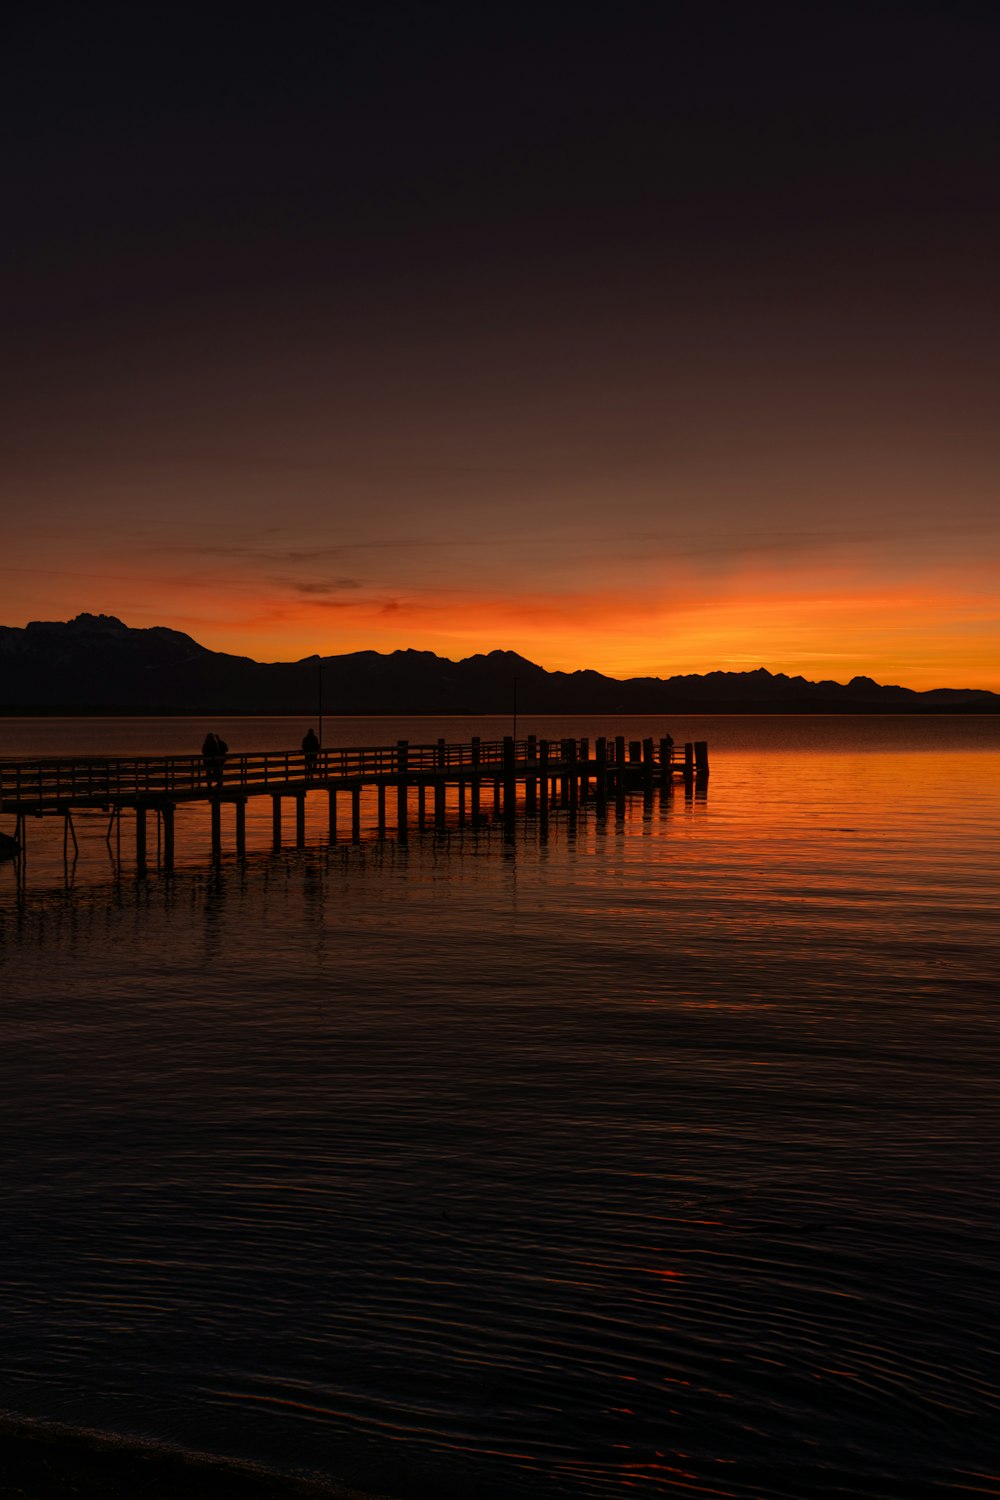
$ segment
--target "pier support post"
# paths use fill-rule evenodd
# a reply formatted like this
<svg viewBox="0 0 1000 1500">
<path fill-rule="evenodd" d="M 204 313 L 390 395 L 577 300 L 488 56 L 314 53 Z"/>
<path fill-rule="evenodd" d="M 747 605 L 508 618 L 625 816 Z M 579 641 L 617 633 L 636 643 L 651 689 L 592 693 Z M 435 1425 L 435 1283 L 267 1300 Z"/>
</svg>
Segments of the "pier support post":
<svg viewBox="0 0 1000 1500">
<path fill-rule="evenodd" d="M 352 803 L 352 841 L 357 844 L 360 840 L 360 808 L 361 786 L 357 784 L 351 787 Z"/>
<path fill-rule="evenodd" d="M 580 799 L 585 802 L 589 800 L 590 790 L 590 753 L 589 738 L 583 738 L 579 741 L 580 791 Z"/>
<path fill-rule="evenodd" d="M 474 826 L 480 822 L 480 777 L 481 741 L 479 736 L 473 736 L 471 746 L 471 757 L 473 774 L 470 783 L 471 805 L 471 818 Z"/>
<path fill-rule="evenodd" d="M 280 795 L 272 794 L 272 846 L 275 851 L 280 850 L 282 843 L 282 811 Z"/>
<path fill-rule="evenodd" d="M 684 767 L 683 774 L 686 785 L 692 783 L 694 776 L 694 746 L 692 742 L 686 742 L 684 746 Z"/>
<path fill-rule="evenodd" d="M 707 779 L 709 774 L 708 745 L 705 741 L 694 742 L 694 755 L 696 776 L 700 779 Z"/>
<path fill-rule="evenodd" d="M 575 737 L 566 742 L 568 754 L 567 759 L 567 767 L 569 802 L 570 808 L 575 812 L 578 806 L 580 782 L 580 769 L 578 749 L 578 743 Z"/>
<path fill-rule="evenodd" d="M 210 806 L 211 812 L 211 835 L 212 857 L 213 863 L 218 863 L 221 859 L 221 801 L 217 795 L 212 798 Z"/>
<path fill-rule="evenodd" d="M 527 766 L 525 781 L 525 810 L 530 817 L 537 814 L 537 797 L 538 787 L 537 776 L 533 770 L 537 760 L 537 742 L 535 734 L 527 736 L 526 751 Z"/>
<path fill-rule="evenodd" d="M 377 788 L 377 830 L 379 839 L 384 839 L 386 830 L 386 789 L 384 781 L 379 781 Z"/>
<path fill-rule="evenodd" d="M 673 739 L 669 735 L 661 738 L 659 743 L 660 777 L 661 785 L 666 786 L 671 784 L 672 776 Z"/>
<path fill-rule="evenodd" d="M 460 827 L 464 827 L 466 820 L 466 782 L 464 777 L 460 777 L 458 783 L 457 789 L 458 805 L 458 821 Z"/>
<path fill-rule="evenodd" d="M 328 789 L 328 835 L 330 843 L 335 843 L 337 838 L 337 793 L 335 787 L 331 786 Z"/>
<path fill-rule="evenodd" d="M 407 829 L 408 813 L 408 741 L 400 740 L 397 744 L 397 771 L 399 778 L 397 785 L 397 830 L 400 835 L 405 837 Z"/>
<path fill-rule="evenodd" d="M 503 802 L 504 815 L 508 818 L 513 817 L 516 806 L 515 740 L 511 737 L 505 736 L 503 740 L 503 769 L 504 773 Z"/>
<path fill-rule="evenodd" d="M 64 864 L 68 859 L 68 846 L 70 838 L 72 839 L 74 861 L 78 857 L 79 847 L 72 816 L 72 810 L 67 806 L 64 810 L 64 829 L 63 850 Z"/>
<path fill-rule="evenodd" d="M 607 790 L 607 741 L 605 736 L 597 737 L 595 748 L 596 790 L 596 797 L 599 811 L 603 811 L 606 806 Z"/>
<path fill-rule="evenodd" d="M 146 819 L 146 808 L 138 804 L 135 809 L 136 826 L 135 831 L 135 849 L 137 873 L 145 873 L 147 860 Z"/>
<path fill-rule="evenodd" d="M 418 784 L 417 794 L 418 828 L 424 830 L 426 823 L 426 783 L 421 780 Z"/>
<path fill-rule="evenodd" d="M 649 737 L 642 740 L 642 754 L 644 790 L 648 793 L 652 790 L 654 775 L 654 740 Z"/>
<path fill-rule="evenodd" d="M 246 798 L 237 798 L 235 804 L 235 827 L 236 849 L 238 857 L 245 857 L 246 851 Z"/>
<path fill-rule="evenodd" d="M 173 870 L 175 854 L 175 808 L 173 803 L 166 803 L 162 805 L 163 833 L 163 867 L 168 874 Z"/>
<path fill-rule="evenodd" d="M 300 848 L 304 846 L 305 840 L 305 792 L 295 794 L 296 812 L 296 846 Z"/>
<path fill-rule="evenodd" d="M 446 764 L 446 743 L 444 738 L 439 738 L 437 745 L 436 764 L 438 773 L 434 787 L 434 814 L 435 826 L 439 828 L 443 827 L 445 822 L 446 802 L 446 784 L 444 780 L 444 775 Z"/>
</svg>

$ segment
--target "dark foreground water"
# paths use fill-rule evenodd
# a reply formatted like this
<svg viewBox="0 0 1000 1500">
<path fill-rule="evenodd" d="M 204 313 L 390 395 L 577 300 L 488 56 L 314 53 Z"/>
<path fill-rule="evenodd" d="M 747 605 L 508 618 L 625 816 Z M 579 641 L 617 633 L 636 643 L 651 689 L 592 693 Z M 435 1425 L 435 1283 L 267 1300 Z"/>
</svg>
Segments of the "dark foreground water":
<svg viewBox="0 0 1000 1500">
<path fill-rule="evenodd" d="M 713 745 L 708 795 L 632 798 L 624 820 L 589 808 L 518 825 L 512 844 L 500 825 L 327 847 L 318 801 L 306 850 L 269 854 L 263 831 L 246 862 L 201 863 L 207 828 L 178 818 L 178 873 L 115 879 L 103 823 L 82 828 L 77 868 L 63 869 L 61 833 L 32 826 L 26 890 L 0 865 L 1 1406 L 7 1411 L 325 1475 L 398 1497 L 717 1496 L 742 1497 L 996 1495 L 1000 1366 L 997 1292 L 1000 1138 L 1000 725 L 996 720 L 767 720 L 663 725 Z M 204 725 L 75 726 L 81 750 L 112 731 L 123 753 L 197 745 Z M 503 726 L 370 723 L 327 730 L 358 743 L 502 732 Z M 64 751 L 73 726 L 0 724 L 0 752 Z M 250 726 L 240 749 L 297 741 L 303 726 Z M 554 724 L 566 734 L 631 726 Z"/>
</svg>

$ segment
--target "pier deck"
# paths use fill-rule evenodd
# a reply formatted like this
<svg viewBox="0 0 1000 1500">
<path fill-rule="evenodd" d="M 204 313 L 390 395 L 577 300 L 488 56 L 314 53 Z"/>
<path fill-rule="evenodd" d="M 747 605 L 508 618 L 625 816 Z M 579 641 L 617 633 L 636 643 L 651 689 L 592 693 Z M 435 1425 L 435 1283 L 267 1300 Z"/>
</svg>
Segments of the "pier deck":
<svg viewBox="0 0 1000 1500">
<path fill-rule="evenodd" d="M 707 744 L 696 741 L 677 748 L 669 737 L 628 742 L 623 736 L 551 740 L 532 735 L 524 739 L 415 744 L 400 740 L 393 746 L 321 749 L 312 757 L 301 751 L 229 753 L 219 765 L 201 755 L 130 758 L 63 758 L 0 762 L 0 812 L 16 818 L 14 839 L 24 847 L 27 818 L 64 817 L 70 837 L 73 811 L 135 812 L 137 865 L 145 864 L 145 821 L 150 812 L 161 819 L 166 867 L 173 863 L 173 811 L 180 803 L 204 803 L 211 811 L 213 854 L 221 853 L 220 810 L 222 803 L 236 804 L 236 850 L 244 852 L 246 802 L 251 797 L 271 796 L 275 847 L 280 847 L 282 799 L 295 800 L 297 841 L 301 842 L 306 794 L 324 789 L 329 795 L 330 836 L 335 838 L 338 794 L 348 794 L 352 801 L 352 832 L 357 833 L 361 790 L 370 786 L 378 790 L 380 829 L 384 831 L 386 789 L 396 788 L 397 828 L 407 827 L 409 788 L 418 788 L 420 824 L 424 823 L 426 791 L 433 790 L 435 822 L 444 819 L 446 789 L 457 786 L 463 814 L 467 791 L 476 817 L 484 785 L 493 788 L 493 816 L 513 817 L 521 799 L 526 813 L 532 814 L 556 801 L 560 806 L 624 796 L 628 790 L 706 778 L 708 774 Z"/>
</svg>

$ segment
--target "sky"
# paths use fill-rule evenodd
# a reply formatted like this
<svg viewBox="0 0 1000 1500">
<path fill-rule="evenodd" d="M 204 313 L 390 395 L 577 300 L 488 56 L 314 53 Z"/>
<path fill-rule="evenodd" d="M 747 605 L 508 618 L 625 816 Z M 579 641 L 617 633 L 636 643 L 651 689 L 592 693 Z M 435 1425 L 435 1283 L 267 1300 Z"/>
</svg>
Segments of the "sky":
<svg viewBox="0 0 1000 1500">
<path fill-rule="evenodd" d="M 759 668 L 844 681 L 857 674 L 914 687 L 1000 687 L 1000 326 L 1000 6 L 968 3 L 633 4 L 368 4 L 286 7 L 256 16 L 227 7 L 21 6 L 7 22 L 0 73 L 3 348 L 0 447 L 0 624 L 108 613 L 134 626 L 172 625 L 210 647 L 266 660 L 414 647 L 454 658 L 511 648 L 550 669 L 596 668 L 616 677 Z"/>
</svg>

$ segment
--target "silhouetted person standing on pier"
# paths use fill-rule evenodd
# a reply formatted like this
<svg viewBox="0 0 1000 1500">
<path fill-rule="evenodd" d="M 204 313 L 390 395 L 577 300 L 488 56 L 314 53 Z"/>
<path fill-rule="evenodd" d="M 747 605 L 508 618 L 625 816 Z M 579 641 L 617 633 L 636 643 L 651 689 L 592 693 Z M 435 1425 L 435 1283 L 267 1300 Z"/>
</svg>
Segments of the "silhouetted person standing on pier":
<svg viewBox="0 0 1000 1500">
<path fill-rule="evenodd" d="M 318 754 L 320 749 L 320 742 L 311 726 L 301 741 L 301 747 L 305 757 L 305 771 L 307 778 L 315 775 Z"/>
<path fill-rule="evenodd" d="M 228 751 L 228 744 L 213 732 L 208 732 L 203 742 L 202 749 L 206 770 L 206 779 L 209 785 L 221 786 L 222 782 L 225 757 Z"/>
</svg>

